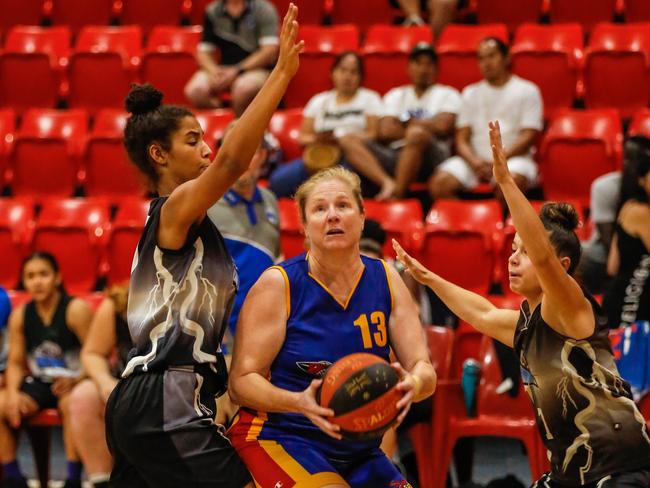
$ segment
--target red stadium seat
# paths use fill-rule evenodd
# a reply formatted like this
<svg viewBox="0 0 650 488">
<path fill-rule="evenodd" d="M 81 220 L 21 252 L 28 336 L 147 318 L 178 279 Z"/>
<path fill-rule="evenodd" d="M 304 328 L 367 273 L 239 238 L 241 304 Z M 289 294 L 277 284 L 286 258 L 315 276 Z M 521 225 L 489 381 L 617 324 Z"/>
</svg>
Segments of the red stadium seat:
<svg viewBox="0 0 650 488">
<path fill-rule="evenodd" d="M 147 217 L 149 208 L 149 200 L 130 198 L 121 201 L 112 226 L 110 238 L 107 249 L 108 273 L 107 277 L 109 284 L 123 283 L 129 279 L 133 257 Z"/>
<path fill-rule="evenodd" d="M 579 71 L 579 63 L 582 57 L 583 40 L 584 34 L 579 24 L 542 25 L 534 24 L 524 24 L 517 30 L 511 50 L 512 56 L 512 68 L 514 73 L 535 83 L 540 89 L 543 97 L 545 117 L 550 118 L 557 109 L 571 107 L 575 98 Z"/>
<path fill-rule="evenodd" d="M 423 215 L 421 203 L 414 199 L 402 200 L 380 202 L 375 200 L 364 200 L 366 218 L 373 219 L 380 223 L 386 234 L 386 241 L 383 247 L 383 255 L 393 258 L 395 254 L 391 241 L 394 237 L 409 253 L 417 253 L 422 246 L 423 234 Z"/>
<path fill-rule="evenodd" d="M 126 113 L 118 109 L 103 109 L 97 113 L 94 126 L 89 138 L 86 151 L 84 188 L 85 186 L 87 196 L 106 197 L 112 200 L 125 196 L 143 196 L 145 192 L 145 183 L 135 165 L 128 159 L 123 142 L 124 136 L 123 132 L 127 117 Z"/>
<path fill-rule="evenodd" d="M 623 1 L 621 0 L 552 0 L 550 3 L 550 11 L 549 11 L 551 23 L 558 23 L 577 22 L 583 25 L 586 32 L 590 32 L 593 26 L 599 22 L 610 22 L 614 20 L 615 13 L 620 11 Z"/>
<path fill-rule="evenodd" d="M 204 23 L 205 10 L 206 6 L 215 0 L 192 0 L 190 15 L 190 23 L 196 25 L 203 25 Z"/>
<path fill-rule="evenodd" d="M 305 251 L 305 239 L 302 225 L 298 209 L 294 200 L 286 198 L 278 199 L 280 222 L 280 245 L 282 254 L 285 260 L 297 255 Z"/>
<path fill-rule="evenodd" d="M 18 308 L 18 307 L 27 303 L 31 300 L 30 294 L 25 291 L 13 290 L 9 289 L 7 291 L 9 298 L 11 302 L 12 310 Z"/>
<path fill-rule="evenodd" d="M 40 25 L 44 16 L 44 0 L 0 0 L 0 30 L 4 32 L 17 25 Z"/>
<path fill-rule="evenodd" d="M 34 219 L 33 204 L 30 200 L 22 199 L 12 199 L 2 198 L 0 202 L 0 248 L 2 252 L 0 256 L 0 285 L 8 289 L 15 289 L 20 279 L 20 269 L 23 259 L 26 255 Z"/>
<path fill-rule="evenodd" d="M 319 24 L 322 22 L 325 11 L 325 0 L 270 0 L 276 7 L 280 20 L 283 18 L 287 11 L 290 3 L 294 3 L 299 8 L 299 20 L 301 24 Z"/>
<path fill-rule="evenodd" d="M 543 185 L 546 198 L 552 200 L 575 199 L 588 206 L 591 182 L 598 176 L 621 168 L 622 154 L 622 131 L 618 111 L 611 109 L 574 111 L 568 110 L 561 112 L 552 120 L 542 143 L 540 154 L 540 168 L 543 179 Z"/>
<path fill-rule="evenodd" d="M 284 97 L 285 107 L 290 108 L 303 107 L 311 97 L 318 93 L 328 90 L 332 88 L 330 73 L 336 54 L 349 50 L 359 50 L 359 31 L 357 26 L 349 24 L 325 27 L 309 25 L 301 26 L 299 37 L 305 41 L 305 47 L 301 55 L 299 70 L 292 80 Z"/>
<path fill-rule="evenodd" d="M 334 0 L 331 15 L 333 24 L 341 24 L 345 23 L 356 24 L 363 32 L 372 25 L 377 24 L 391 24 L 396 16 L 401 15 L 401 11 L 390 6 L 389 1 L 365 0 Z"/>
<path fill-rule="evenodd" d="M 414 27 L 405 27 L 386 25 L 377 25 L 369 28 L 362 51 L 364 56 L 365 74 L 365 87 L 378 91 L 382 94 L 395 87 L 410 83 L 407 72 L 407 62 L 410 51 L 418 42 L 433 42 L 431 30 L 428 26 Z"/>
<path fill-rule="evenodd" d="M 70 60 L 70 92 L 68 100 L 71 107 L 84 107 L 92 112 L 105 107 L 122 107 L 131 83 L 134 79 L 140 60 L 142 34 L 139 26 L 127 26 L 123 27 L 87 27 L 82 29 L 78 37 L 76 48 Z"/>
<path fill-rule="evenodd" d="M 31 109 L 25 112 L 22 125 L 15 138 L 11 159 L 12 171 L 11 187 L 14 195 L 22 196 L 26 195 L 38 198 L 49 196 L 72 196 L 79 176 L 81 159 L 87 134 L 88 118 L 86 111 L 80 109 L 65 111 Z"/>
<path fill-rule="evenodd" d="M 650 100 L 650 23 L 646 24 L 598 24 L 594 29 L 586 50 L 584 71 L 585 93 L 584 97 L 587 108 L 617 108 L 624 118 L 631 117 L 634 111 L 647 105 Z"/>
<path fill-rule="evenodd" d="M 500 394 L 495 391 L 503 380 L 491 337 L 484 336 L 482 340 L 479 355 L 481 366 L 481 376 L 478 388 L 476 404 L 477 417 L 467 417 L 462 392 L 459 383 L 453 383 L 447 386 L 441 385 L 436 394 L 440 396 L 441 411 L 435 412 L 446 420 L 444 429 L 445 433 L 444 443 L 440 450 L 442 457 L 441 469 L 436 474 L 437 482 L 436 486 L 444 486 L 444 482 L 452 454 L 452 450 L 458 439 L 465 437 L 487 436 L 516 438 L 522 441 L 526 447 L 532 478 L 536 479 L 543 473 L 539 455 L 540 441 L 532 405 L 522 386 L 515 399 L 506 394 Z"/>
<path fill-rule="evenodd" d="M 635 112 L 628 128 L 628 136 L 633 136 L 637 135 L 644 136 L 650 139 L 650 109 L 644 108 Z"/>
<path fill-rule="evenodd" d="M 545 0 L 478 0 L 477 13 L 478 20 L 480 24 L 498 23 L 505 23 L 510 31 L 514 31 L 520 24 L 528 22 L 537 22 L 544 9 L 544 5 L 548 2 Z"/>
<path fill-rule="evenodd" d="M 219 146 L 225 130 L 228 126 L 235 118 L 234 113 L 229 109 L 217 109 L 215 110 L 196 112 L 195 114 L 204 132 L 204 138 L 214 152 L 215 152 Z"/>
<path fill-rule="evenodd" d="M 625 0 L 625 18 L 627 22 L 646 22 L 650 21 L 650 3 L 646 0 Z"/>
<path fill-rule="evenodd" d="M 56 25 L 67 25 L 75 34 L 88 25 L 109 25 L 113 14 L 114 0 L 52 0 L 51 19 L 52 23 Z"/>
<path fill-rule="evenodd" d="M 506 42 L 508 41 L 508 32 L 505 24 L 489 24 L 473 26 L 452 24 L 446 27 L 437 43 L 437 52 L 439 56 L 439 68 L 438 83 L 449 85 L 461 90 L 466 86 L 483 79 L 478 66 L 476 51 L 480 41 L 487 37 L 496 37 Z"/>
<path fill-rule="evenodd" d="M 191 0 L 122 0 L 122 8 L 120 14 L 120 24 L 127 25 L 135 24 L 141 26 L 146 36 L 155 25 L 179 25 L 181 21 L 189 12 L 191 5 Z"/>
<path fill-rule="evenodd" d="M 0 188 L 4 186 L 5 182 L 9 177 L 8 170 L 8 159 L 13 143 L 16 126 L 16 113 L 11 109 L 8 108 L 4 109 L 0 109 Z"/>
<path fill-rule="evenodd" d="M 165 94 L 165 103 L 188 105 L 184 92 L 185 85 L 197 70 L 198 66 L 196 59 L 196 46 L 200 39 L 202 30 L 200 26 L 183 27 L 159 26 L 152 29 L 147 49 L 143 55 L 141 69 L 141 78 L 143 82 L 149 82 Z"/>
<path fill-rule="evenodd" d="M 87 292 L 94 288 L 98 277 L 102 272 L 101 267 L 103 259 L 105 235 L 109 225 L 109 207 L 106 201 L 90 199 L 51 199 L 45 201 L 36 223 L 32 245 L 32 249 L 47 251 L 56 256 L 61 268 L 62 279 L 67 290 L 73 293 Z"/>
<path fill-rule="evenodd" d="M 270 122 L 269 127 L 270 132 L 278 139 L 282 148 L 284 157 L 283 160 L 288 161 L 300 157 L 302 153 L 302 148 L 298 143 L 297 139 L 299 134 L 302 121 L 302 109 L 290 109 L 282 111 L 276 111 L 273 115 Z"/>
<path fill-rule="evenodd" d="M 3 54 L 0 58 L 0 105 L 10 106 L 16 110 L 20 111 L 33 107 L 54 107 L 58 98 L 63 77 L 63 71 L 67 64 L 70 46 L 70 30 L 66 27 L 55 27 L 47 28 L 28 26 L 18 26 L 11 29 L 8 33 Z"/>
<path fill-rule="evenodd" d="M 464 288 L 483 294 L 488 293 L 492 280 L 494 257 L 494 234 L 502 223 L 501 209 L 496 201 L 468 201 L 438 200 L 425 220 L 425 235 L 421 258 L 423 264 L 444 278 Z"/>
</svg>

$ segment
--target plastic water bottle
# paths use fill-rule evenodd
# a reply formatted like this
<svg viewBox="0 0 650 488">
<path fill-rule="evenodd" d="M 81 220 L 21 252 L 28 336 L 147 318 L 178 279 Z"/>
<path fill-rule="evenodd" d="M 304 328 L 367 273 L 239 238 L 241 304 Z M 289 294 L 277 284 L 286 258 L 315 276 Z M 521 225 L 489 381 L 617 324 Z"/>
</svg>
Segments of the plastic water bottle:
<svg viewBox="0 0 650 488">
<path fill-rule="evenodd" d="M 480 366 L 479 362 L 472 358 L 468 358 L 463 363 L 461 382 L 461 386 L 463 393 L 466 411 L 467 415 L 471 417 L 476 416 L 476 394 L 478 386 L 480 374 Z"/>
</svg>

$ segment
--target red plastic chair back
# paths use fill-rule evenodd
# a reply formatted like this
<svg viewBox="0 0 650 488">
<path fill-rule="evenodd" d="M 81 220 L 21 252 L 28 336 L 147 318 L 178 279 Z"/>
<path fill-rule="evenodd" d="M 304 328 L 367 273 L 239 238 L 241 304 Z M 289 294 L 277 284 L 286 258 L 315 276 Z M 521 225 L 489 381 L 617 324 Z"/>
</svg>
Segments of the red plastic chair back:
<svg viewBox="0 0 650 488">
<path fill-rule="evenodd" d="M 121 283 L 129 279 L 133 257 L 147 218 L 150 201 L 142 199 L 129 198 L 121 201 L 112 226 L 110 240 L 107 249 L 107 259 L 109 267 L 107 278 L 109 284 Z"/>
<path fill-rule="evenodd" d="M 628 136 L 632 136 L 639 135 L 644 136 L 650 138 L 650 109 L 644 108 L 637 111 L 634 115 L 632 119 L 628 128 Z"/>
<path fill-rule="evenodd" d="M 17 25 L 39 25 L 44 15 L 44 0 L 0 0 L 0 30 L 4 32 Z"/>
<path fill-rule="evenodd" d="M 213 150 L 216 151 L 220 143 L 224 133 L 229 124 L 235 119 L 234 113 L 229 109 L 219 109 L 217 110 L 196 112 L 195 115 L 204 132 L 204 139 Z"/>
<path fill-rule="evenodd" d="M 650 21 L 650 3 L 645 0 L 625 0 L 625 17 L 627 22 L 645 22 Z"/>
<path fill-rule="evenodd" d="M 394 237 L 409 253 L 417 253 L 422 243 L 423 225 L 423 214 L 421 204 L 415 199 L 380 202 L 373 200 L 364 200 L 365 214 L 366 218 L 378 221 L 386 233 L 386 241 L 383 247 L 383 256 L 394 258 L 395 254 L 391 241 Z"/>
<path fill-rule="evenodd" d="M 91 2 L 87 0 L 53 0 L 52 4 L 51 19 L 53 24 L 69 26 L 73 32 L 77 32 L 84 27 L 88 25 L 109 25 L 113 12 L 113 6 L 114 0 L 96 0 Z"/>
<path fill-rule="evenodd" d="M 297 140 L 299 134 L 302 121 L 302 109 L 288 109 L 290 110 L 276 111 L 272 117 L 269 126 L 269 130 L 279 141 L 283 151 L 285 161 L 300 157 L 302 153 L 302 149 Z"/>
<path fill-rule="evenodd" d="M 452 24 L 446 27 L 437 43 L 437 52 L 439 56 L 439 68 L 438 83 L 449 85 L 461 90 L 466 86 L 483 79 L 478 66 L 476 51 L 480 41 L 487 37 L 496 37 L 506 42 L 508 41 L 508 32 L 505 24 L 489 24 L 473 26 Z"/>
<path fill-rule="evenodd" d="M 157 25 L 152 29 L 147 42 L 147 50 L 151 51 L 166 52 L 186 52 L 195 53 L 197 45 L 200 41 L 202 33 L 202 26 L 184 26 L 184 27 L 164 25 Z"/>
<path fill-rule="evenodd" d="M 533 82 L 539 87 L 543 97 L 545 117 L 550 118 L 557 109 L 572 107 L 576 93 L 579 70 L 579 62 L 582 56 L 583 40 L 584 33 L 581 26 L 577 24 L 543 25 L 532 24 L 524 24 L 518 29 L 511 49 L 512 57 L 512 68 L 514 73 Z"/>
<path fill-rule="evenodd" d="M 0 202 L 0 247 L 2 251 L 0 255 L 0 285 L 8 289 L 14 289 L 20 280 L 20 267 L 28 248 L 28 242 L 31 237 L 31 232 L 34 222 L 33 201 L 22 199 L 12 199 L 2 198 Z"/>
<path fill-rule="evenodd" d="M 179 25 L 183 16 L 187 13 L 190 2 L 186 0 L 122 0 L 122 9 L 120 13 L 120 20 L 121 24 L 126 25 L 135 24 L 140 26 L 147 35 L 155 25 Z"/>
<path fill-rule="evenodd" d="M 16 115 L 13 109 L 5 108 L 0 110 L 0 187 L 4 186 L 5 182 L 11 177 L 8 173 L 8 158 L 13 144 L 16 128 L 15 124 L 16 120 Z"/>
<path fill-rule="evenodd" d="M 280 245 L 282 254 L 285 260 L 297 255 L 305 251 L 305 239 L 298 209 L 294 200 L 285 198 L 278 199 L 280 219 Z"/>
<path fill-rule="evenodd" d="M 384 1 L 366 0 L 357 0 L 353 1 L 345 0 L 334 0 L 331 15 L 334 24 L 349 23 L 358 25 L 363 32 L 372 25 L 377 24 L 391 24 L 396 16 L 402 15 L 398 9 L 392 8 L 389 2 Z"/>
<path fill-rule="evenodd" d="M 586 32 L 590 32 L 593 26 L 599 22 L 610 22 L 614 20 L 615 13 L 619 8 L 620 0 L 552 0 L 550 3 L 550 11 L 549 11 L 551 23 L 558 23 L 577 22 L 583 25 Z"/>
<path fill-rule="evenodd" d="M 479 0 L 477 7 L 477 16 L 480 24 L 499 23 L 505 23 L 510 31 L 514 31 L 520 24 L 527 22 L 537 22 L 542 12 L 545 0 Z"/>
</svg>

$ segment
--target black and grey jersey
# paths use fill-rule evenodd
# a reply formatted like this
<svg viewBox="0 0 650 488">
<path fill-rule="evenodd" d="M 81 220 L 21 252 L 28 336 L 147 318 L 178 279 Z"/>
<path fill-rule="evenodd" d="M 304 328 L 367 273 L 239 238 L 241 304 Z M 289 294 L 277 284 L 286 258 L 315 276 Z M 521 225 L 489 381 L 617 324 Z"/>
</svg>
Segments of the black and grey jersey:
<svg viewBox="0 0 650 488">
<path fill-rule="evenodd" d="M 228 321 L 237 287 L 236 268 L 216 227 L 207 217 L 190 228 L 186 242 L 180 250 L 164 250 L 157 245 L 157 235 L 160 219 L 160 211 L 167 197 L 162 197 L 152 201 L 144 230 L 136 249 L 132 266 L 128 306 L 128 326 L 134 345 L 121 377 L 127 377 L 133 373 L 165 369 L 170 366 L 186 366 L 200 364 L 215 364 L 220 350 L 220 343 Z"/>
<path fill-rule="evenodd" d="M 633 402 L 630 385 L 620 377 L 615 364 L 608 337 L 607 319 L 593 298 L 588 296 L 594 312 L 596 329 L 593 335 L 583 340 L 576 340 L 559 334 L 544 321 L 541 315 L 541 303 L 531 313 L 527 302 L 523 302 L 515 335 L 515 351 L 519 358 L 524 384 L 535 408 L 537 424 L 544 443 L 550 454 L 552 481 L 570 486 L 581 486 L 598 480 L 610 474 L 650 467 L 650 437 L 643 417 Z"/>
</svg>

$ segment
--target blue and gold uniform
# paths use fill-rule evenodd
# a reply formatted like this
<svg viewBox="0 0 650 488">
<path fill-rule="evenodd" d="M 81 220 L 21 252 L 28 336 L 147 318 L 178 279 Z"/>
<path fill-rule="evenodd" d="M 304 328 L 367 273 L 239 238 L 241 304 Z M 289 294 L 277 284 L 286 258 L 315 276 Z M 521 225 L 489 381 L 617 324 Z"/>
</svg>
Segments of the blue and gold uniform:
<svg viewBox="0 0 650 488">
<path fill-rule="evenodd" d="M 326 286 L 310 273 L 308 255 L 302 254 L 275 267 L 285 277 L 286 305 L 288 312 L 285 340 L 270 369 L 270 382 L 277 387 L 296 392 L 304 391 L 313 380 L 322 376 L 328 366 L 344 356 L 359 352 L 368 352 L 388 360 L 390 351 L 389 330 L 388 326 L 393 306 L 393 297 L 386 262 L 362 256 L 363 270 L 356 285 L 344 303 L 336 299 Z M 361 441 L 338 440 L 328 436 L 303 415 L 294 413 L 264 413 L 241 408 L 229 432 L 229 437 L 260 487 L 315 487 L 333 483 L 345 484 L 355 487 L 391 488 L 408 486 L 403 477 L 379 448 L 380 439 Z"/>
</svg>

